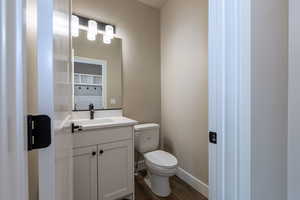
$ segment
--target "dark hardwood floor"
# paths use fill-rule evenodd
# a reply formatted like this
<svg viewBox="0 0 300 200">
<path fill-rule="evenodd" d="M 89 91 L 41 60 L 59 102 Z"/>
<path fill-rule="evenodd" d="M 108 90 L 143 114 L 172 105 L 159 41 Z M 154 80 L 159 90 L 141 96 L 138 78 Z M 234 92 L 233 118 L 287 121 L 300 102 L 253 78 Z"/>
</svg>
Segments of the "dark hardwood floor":
<svg viewBox="0 0 300 200">
<path fill-rule="evenodd" d="M 202 195 L 184 182 L 176 176 L 171 178 L 171 183 L 172 193 L 169 197 L 165 198 L 161 198 L 154 195 L 145 183 L 143 177 L 138 175 L 135 179 L 135 199 L 138 200 L 207 200 L 207 198 Z"/>
</svg>

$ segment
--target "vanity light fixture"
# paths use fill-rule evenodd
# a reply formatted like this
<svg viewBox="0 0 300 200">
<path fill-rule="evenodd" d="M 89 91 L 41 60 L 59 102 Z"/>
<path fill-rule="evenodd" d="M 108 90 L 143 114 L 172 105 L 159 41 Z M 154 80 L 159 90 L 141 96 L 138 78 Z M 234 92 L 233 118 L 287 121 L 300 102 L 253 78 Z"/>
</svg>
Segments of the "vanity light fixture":
<svg viewBox="0 0 300 200">
<path fill-rule="evenodd" d="M 72 15 L 72 19 L 71 26 L 72 24 L 72 29 L 71 33 L 72 31 L 72 36 L 74 37 L 78 37 L 79 35 L 79 17 L 75 15 Z"/>
<path fill-rule="evenodd" d="M 87 39 L 91 41 L 97 40 L 96 39 L 96 38 L 98 31 L 97 22 L 93 20 L 89 20 L 88 23 L 88 28 Z"/>
<path fill-rule="evenodd" d="M 74 37 L 78 37 L 79 35 L 79 30 L 82 30 L 87 31 L 87 39 L 91 41 L 95 41 L 97 38 L 97 34 L 102 34 L 103 36 L 103 43 L 107 44 L 111 44 L 111 40 L 115 37 L 116 29 L 114 25 L 105 23 L 100 21 L 98 21 L 75 14 L 73 14 L 72 17 L 72 28 L 71 26 L 72 32 L 72 36 Z"/>
</svg>

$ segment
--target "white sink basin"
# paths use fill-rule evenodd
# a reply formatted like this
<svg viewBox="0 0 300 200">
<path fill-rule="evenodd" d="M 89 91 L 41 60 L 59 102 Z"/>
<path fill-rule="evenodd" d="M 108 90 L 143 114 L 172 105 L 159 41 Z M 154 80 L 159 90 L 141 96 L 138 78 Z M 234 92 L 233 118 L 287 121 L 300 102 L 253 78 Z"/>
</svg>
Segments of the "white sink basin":
<svg viewBox="0 0 300 200">
<path fill-rule="evenodd" d="M 115 121 L 112 119 L 108 118 L 104 118 L 102 119 L 86 120 L 78 121 L 78 124 L 83 125 L 81 126 L 88 125 L 94 125 L 108 123 L 112 123 Z"/>
<path fill-rule="evenodd" d="M 92 120 L 82 119 L 84 120 L 73 120 L 73 123 L 76 125 L 80 126 L 83 131 L 86 130 L 96 129 L 114 127 L 127 126 L 131 126 L 137 124 L 137 121 L 124 117 L 109 117 L 105 118 L 99 118 Z"/>
</svg>

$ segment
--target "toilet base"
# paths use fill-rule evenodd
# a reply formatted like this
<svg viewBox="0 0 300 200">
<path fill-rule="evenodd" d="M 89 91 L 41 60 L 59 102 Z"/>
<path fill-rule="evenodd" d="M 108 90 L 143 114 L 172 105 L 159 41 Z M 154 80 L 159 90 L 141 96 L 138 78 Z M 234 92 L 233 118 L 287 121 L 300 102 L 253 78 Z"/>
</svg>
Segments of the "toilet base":
<svg viewBox="0 0 300 200">
<path fill-rule="evenodd" d="M 149 171 L 148 174 L 145 178 L 145 182 L 155 195 L 159 196 L 160 197 L 167 197 L 171 194 L 171 190 L 170 186 L 169 177 L 162 176 L 158 176 L 150 173 Z"/>
</svg>

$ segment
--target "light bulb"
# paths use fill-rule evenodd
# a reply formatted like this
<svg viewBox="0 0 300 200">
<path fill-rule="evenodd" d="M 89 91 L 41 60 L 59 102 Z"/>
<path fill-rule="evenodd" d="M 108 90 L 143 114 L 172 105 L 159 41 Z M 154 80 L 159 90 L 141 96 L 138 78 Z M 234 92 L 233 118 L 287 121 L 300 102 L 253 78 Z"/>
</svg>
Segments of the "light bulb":
<svg viewBox="0 0 300 200">
<path fill-rule="evenodd" d="M 72 25 L 71 29 L 72 35 L 74 37 L 78 37 L 79 35 L 79 17 L 74 15 L 72 15 L 72 20 L 71 27 Z"/>
<path fill-rule="evenodd" d="M 97 22 L 93 20 L 89 20 L 88 23 L 88 28 L 87 39 L 92 41 L 96 40 L 96 36 L 98 31 Z"/>
<path fill-rule="evenodd" d="M 104 36 L 103 34 L 103 43 L 107 44 L 111 44 L 111 39 L 113 39 L 109 36 L 105 34 Z"/>
<path fill-rule="evenodd" d="M 94 34 L 90 34 L 88 31 L 87 35 L 87 39 L 91 41 L 95 41 L 96 39 L 96 35 Z"/>
<path fill-rule="evenodd" d="M 105 34 L 106 36 L 111 38 L 112 40 L 114 37 L 114 27 L 111 25 L 106 25 L 105 28 Z"/>
</svg>

